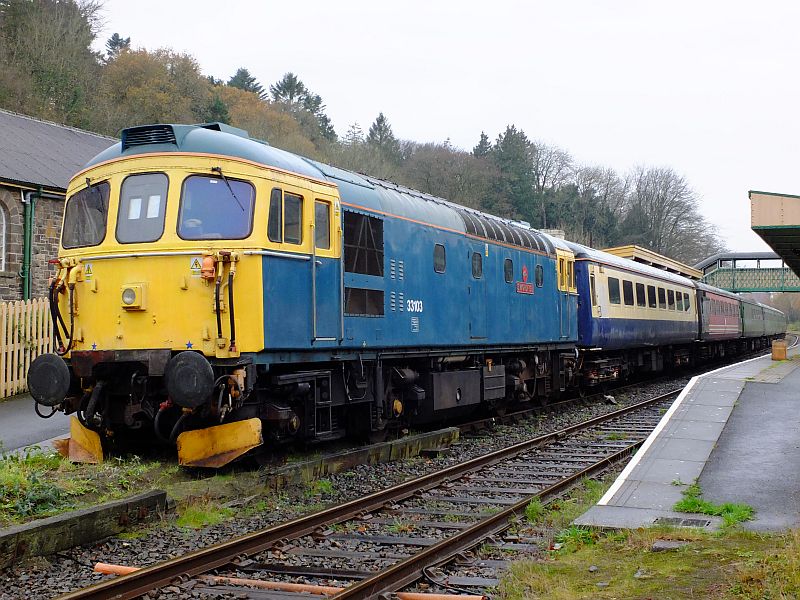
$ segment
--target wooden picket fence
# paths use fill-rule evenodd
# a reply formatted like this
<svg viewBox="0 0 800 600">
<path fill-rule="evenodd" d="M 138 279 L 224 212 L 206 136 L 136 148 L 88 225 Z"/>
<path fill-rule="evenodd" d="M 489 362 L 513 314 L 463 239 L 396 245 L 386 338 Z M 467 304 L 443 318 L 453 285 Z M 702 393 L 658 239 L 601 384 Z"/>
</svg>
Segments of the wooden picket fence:
<svg viewBox="0 0 800 600">
<path fill-rule="evenodd" d="M 52 351 L 52 325 L 47 299 L 42 298 L 25 301 L 0 302 L 0 399 L 27 391 L 26 375 L 29 367 L 34 358 L 41 354 Z"/>
</svg>

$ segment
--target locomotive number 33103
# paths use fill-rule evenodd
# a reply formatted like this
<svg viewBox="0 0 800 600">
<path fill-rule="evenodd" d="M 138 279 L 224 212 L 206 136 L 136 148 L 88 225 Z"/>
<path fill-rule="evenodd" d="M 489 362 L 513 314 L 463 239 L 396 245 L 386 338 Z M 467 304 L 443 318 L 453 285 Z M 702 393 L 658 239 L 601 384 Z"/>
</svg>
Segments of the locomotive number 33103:
<svg viewBox="0 0 800 600">
<path fill-rule="evenodd" d="M 423 300 L 406 300 L 406 308 L 407 312 L 418 313 L 423 313 Z"/>
</svg>

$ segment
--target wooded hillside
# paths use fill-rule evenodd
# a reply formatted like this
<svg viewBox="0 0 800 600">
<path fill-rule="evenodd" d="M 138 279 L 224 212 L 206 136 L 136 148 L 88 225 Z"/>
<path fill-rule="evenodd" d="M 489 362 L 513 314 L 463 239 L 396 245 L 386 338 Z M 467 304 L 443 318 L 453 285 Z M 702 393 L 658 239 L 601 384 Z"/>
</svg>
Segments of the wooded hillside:
<svg viewBox="0 0 800 600">
<path fill-rule="evenodd" d="M 379 112 L 366 132 L 357 124 L 333 125 L 322 98 L 291 71 L 275 84 L 264 86 L 242 66 L 226 80 L 204 75 L 195 57 L 165 48 L 151 49 L 137 48 L 134 40 L 117 33 L 107 40 L 105 53 L 93 51 L 103 6 L 98 0 L 0 0 L 0 108 L 114 136 L 124 127 L 157 122 L 188 123 L 219 121 L 239 127 L 275 146 L 356 171 L 390 180 L 505 217 L 528 221 L 536 228 L 564 229 L 567 238 L 596 247 L 637 244 L 690 264 L 725 248 L 715 229 L 697 210 L 701 200 L 682 176 L 669 167 L 639 166 L 624 174 L 600 165 L 579 165 L 565 149 L 539 142 L 511 124 L 493 136 L 476 131 L 476 145 L 471 151 L 454 147 L 448 140 L 430 144 L 397 138 L 386 115 Z"/>
</svg>

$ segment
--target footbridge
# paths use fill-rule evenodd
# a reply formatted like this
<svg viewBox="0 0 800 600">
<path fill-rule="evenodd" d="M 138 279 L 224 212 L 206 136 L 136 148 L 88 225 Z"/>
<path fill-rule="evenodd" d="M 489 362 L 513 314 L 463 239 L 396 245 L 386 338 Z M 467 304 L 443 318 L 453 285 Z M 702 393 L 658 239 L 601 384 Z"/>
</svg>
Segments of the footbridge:
<svg viewBox="0 0 800 600">
<path fill-rule="evenodd" d="M 781 256 L 774 252 L 728 252 L 714 255 L 695 265 L 695 269 L 702 272 L 701 282 L 734 292 L 800 292 L 800 279 L 786 264 Z"/>
</svg>

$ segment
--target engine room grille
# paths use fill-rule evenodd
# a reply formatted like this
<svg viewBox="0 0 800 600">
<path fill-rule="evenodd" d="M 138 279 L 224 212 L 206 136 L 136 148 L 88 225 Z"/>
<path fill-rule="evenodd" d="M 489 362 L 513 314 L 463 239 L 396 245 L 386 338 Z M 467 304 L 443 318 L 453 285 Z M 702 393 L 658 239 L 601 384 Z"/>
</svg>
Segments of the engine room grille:
<svg viewBox="0 0 800 600">
<path fill-rule="evenodd" d="M 177 144 L 174 132 L 170 125 L 154 125 L 148 126 L 130 128 L 123 130 L 121 139 L 123 151 L 131 147 L 153 144 Z"/>
</svg>

